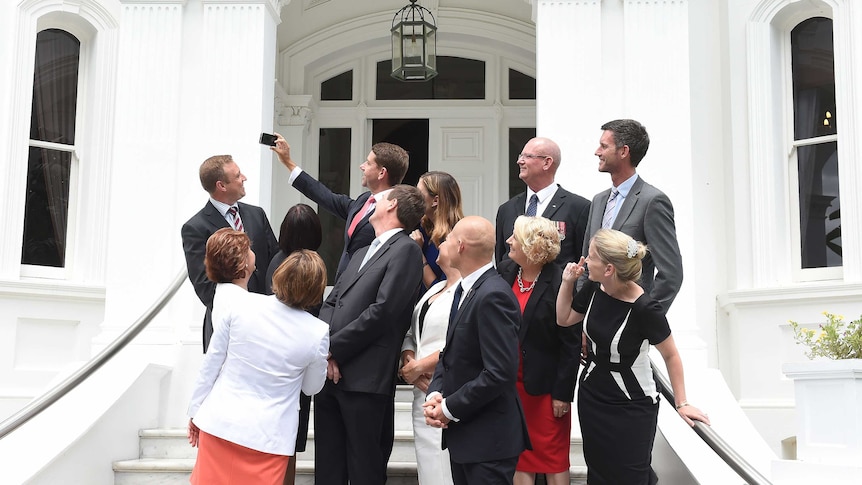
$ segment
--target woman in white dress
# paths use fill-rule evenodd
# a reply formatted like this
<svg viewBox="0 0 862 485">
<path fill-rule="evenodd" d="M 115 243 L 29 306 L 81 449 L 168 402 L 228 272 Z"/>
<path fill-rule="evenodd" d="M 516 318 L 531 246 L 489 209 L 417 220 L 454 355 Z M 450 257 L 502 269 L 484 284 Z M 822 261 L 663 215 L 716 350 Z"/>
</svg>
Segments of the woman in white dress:
<svg viewBox="0 0 862 485">
<path fill-rule="evenodd" d="M 413 418 L 414 443 L 417 461 L 419 485 L 451 485 L 453 481 L 448 450 L 442 450 L 442 429 L 430 427 L 426 424 L 422 405 L 441 351 L 445 343 L 450 311 L 452 306 L 455 287 L 460 282 L 461 276 L 457 270 L 451 267 L 444 255 L 440 253 L 437 262 L 447 278 L 433 285 L 422 297 L 414 309 L 411 327 L 406 334 L 402 348 L 402 366 L 399 373 L 406 382 L 414 385 Z"/>
<path fill-rule="evenodd" d="M 192 484 L 258 484 L 281 485 L 290 456 L 294 454 L 299 412 L 299 391 L 311 395 L 317 393 L 325 383 L 329 340 L 329 326 L 303 310 L 319 303 L 326 284 L 326 269 L 321 259 L 314 251 L 302 250 L 289 255 L 273 275 L 274 296 L 266 296 L 247 292 L 246 285 L 255 268 L 255 257 L 245 233 L 226 228 L 215 232 L 207 242 L 206 262 L 207 276 L 217 283 L 212 316 L 214 331 L 208 351 L 204 358 L 189 407 L 189 441 L 200 449 L 191 478 Z"/>
</svg>

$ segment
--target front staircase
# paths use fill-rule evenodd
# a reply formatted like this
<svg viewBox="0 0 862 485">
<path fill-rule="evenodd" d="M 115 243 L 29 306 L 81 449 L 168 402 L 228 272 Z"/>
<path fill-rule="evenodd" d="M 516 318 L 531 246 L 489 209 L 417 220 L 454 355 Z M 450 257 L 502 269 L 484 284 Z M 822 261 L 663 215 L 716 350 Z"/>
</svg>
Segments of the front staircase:
<svg viewBox="0 0 862 485">
<path fill-rule="evenodd" d="M 139 432 L 139 458 L 119 461 L 113 463 L 115 485 L 174 484 L 187 484 L 195 459 L 197 450 L 188 444 L 185 429 L 147 429 Z M 395 414 L 395 436 L 393 449 L 388 466 L 388 485 L 414 485 L 418 483 L 413 442 L 411 410 L 412 391 L 410 386 L 399 386 L 396 393 Z M 314 483 L 314 434 L 312 429 L 309 434 L 306 451 L 297 455 L 297 484 L 310 485 Z M 573 438 L 570 449 L 571 471 L 571 485 L 586 485 L 586 468 L 583 460 L 580 438 Z"/>
</svg>

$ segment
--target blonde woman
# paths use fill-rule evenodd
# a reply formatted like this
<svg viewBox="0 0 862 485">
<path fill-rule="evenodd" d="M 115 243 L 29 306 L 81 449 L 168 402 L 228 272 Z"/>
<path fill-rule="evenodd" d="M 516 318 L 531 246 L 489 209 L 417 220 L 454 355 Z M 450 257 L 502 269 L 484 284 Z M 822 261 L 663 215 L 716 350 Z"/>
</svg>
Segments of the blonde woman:
<svg viewBox="0 0 862 485">
<path fill-rule="evenodd" d="M 514 485 L 532 485 L 537 474 L 544 474 L 548 485 L 568 485 L 570 481 L 569 472 L 569 456 L 571 425 L 570 405 L 573 399 L 579 360 L 580 335 L 575 327 L 561 327 L 556 324 L 555 304 L 563 270 L 554 261 L 560 251 L 560 237 L 556 224 L 547 218 L 519 216 L 514 223 L 513 235 L 506 241 L 510 249 L 508 255 L 498 266 L 498 271 L 511 288 L 520 305 L 522 318 L 519 330 L 520 356 L 517 388 L 524 412 L 532 448 L 521 453 L 514 478 Z"/>
<path fill-rule="evenodd" d="M 464 217 L 460 188 L 453 176 L 445 172 L 432 171 L 421 175 L 417 186 L 426 203 L 426 209 L 418 228 L 409 235 L 419 244 L 423 252 L 423 283 L 426 288 L 430 288 L 436 283 L 448 277 L 437 263 L 439 252 L 438 248 L 440 244 L 448 235 L 456 223 Z"/>
<path fill-rule="evenodd" d="M 620 231 L 601 228 L 591 240 L 587 258 L 566 266 L 557 299 L 557 320 L 559 325 L 582 327 L 586 363 L 579 380 L 578 411 L 583 439 L 584 455 L 588 468 L 589 485 L 656 484 L 658 479 L 651 467 L 651 453 L 656 431 L 659 401 L 659 388 L 653 378 L 648 355 L 650 345 L 654 345 L 660 352 L 666 364 L 676 401 L 675 405 L 681 417 L 691 426 L 695 420 L 709 424 L 708 416 L 687 402 L 682 363 L 667 321 L 659 304 L 651 299 L 637 283 L 641 275 L 643 259 L 647 251 L 646 247 Z M 589 282 L 573 297 L 575 284 L 587 265 Z"/>
</svg>

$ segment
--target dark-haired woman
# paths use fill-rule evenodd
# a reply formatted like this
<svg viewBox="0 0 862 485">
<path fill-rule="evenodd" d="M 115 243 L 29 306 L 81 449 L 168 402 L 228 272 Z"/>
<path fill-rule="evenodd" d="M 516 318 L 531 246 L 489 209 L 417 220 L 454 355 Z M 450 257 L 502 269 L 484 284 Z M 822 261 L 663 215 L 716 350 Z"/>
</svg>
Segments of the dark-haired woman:
<svg viewBox="0 0 862 485">
<path fill-rule="evenodd" d="M 294 252 L 303 249 L 317 251 L 322 243 L 322 227 L 318 214 L 310 206 L 301 203 L 293 206 L 288 210 L 281 224 L 278 239 L 279 251 L 270 262 L 265 279 L 266 286 L 265 294 L 272 295 L 272 279 L 276 270 L 287 257 Z M 311 397 L 301 392 L 300 397 L 300 411 L 296 441 L 296 453 L 305 452 L 309 425 L 311 402 Z M 296 461 L 291 459 L 285 476 L 284 485 L 293 485 L 295 481 L 296 467 Z M 308 310 L 313 316 L 319 316 L 321 301 Z"/>
</svg>

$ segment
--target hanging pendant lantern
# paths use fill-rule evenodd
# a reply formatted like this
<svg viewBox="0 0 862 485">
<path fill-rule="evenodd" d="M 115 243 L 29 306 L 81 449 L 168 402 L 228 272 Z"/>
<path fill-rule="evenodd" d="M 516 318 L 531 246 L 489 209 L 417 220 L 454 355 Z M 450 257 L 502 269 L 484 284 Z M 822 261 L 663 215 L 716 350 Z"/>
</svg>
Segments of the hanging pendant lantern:
<svg viewBox="0 0 862 485">
<path fill-rule="evenodd" d="M 436 27 L 433 15 L 429 10 L 416 4 L 417 0 L 410 0 L 411 3 L 400 10 L 394 16 L 391 30 L 392 52 L 392 77 L 404 81 L 425 81 L 429 80 L 437 75 L 436 64 Z"/>
</svg>

